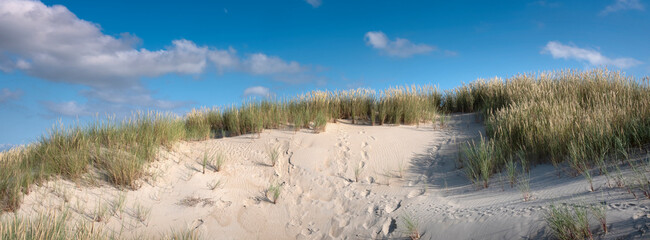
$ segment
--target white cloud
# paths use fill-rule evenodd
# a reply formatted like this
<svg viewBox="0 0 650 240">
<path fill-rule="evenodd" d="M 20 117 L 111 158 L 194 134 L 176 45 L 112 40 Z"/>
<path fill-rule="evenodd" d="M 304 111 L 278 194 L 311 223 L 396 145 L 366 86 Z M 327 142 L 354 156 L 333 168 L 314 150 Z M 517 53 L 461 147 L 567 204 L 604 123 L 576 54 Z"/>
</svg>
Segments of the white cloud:
<svg viewBox="0 0 650 240">
<path fill-rule="evenodd" d="M 424 44 L 415 44 L 406 39 L 400 38 L 396 38 L 392 42 L 382 31 L 372 31 L 366 33 L 364 37 L 366 44 L 373 47 L 390 56 L 402 57 L 404 58 L 412 56 L 418 54 L 424 54 L 436 50 L 436 46 L 431 46 Z"/>
<path fill-rule="evenodd" d="M 235 49 L 231 47 L 227 50 L 213 50 L 209 52 L 207 56 L 209 60 L 213 62 L 216 68 L 221 72 L 225 70 L 231 70 L 236 68 L 239 64 L 240 60 Z"/>
<path fill-rule="evenodd" d="M 0 103 L 3 103 L 11 100 L 15 100 L 21 97 L 23 93 L 20 89 L 12 91 L 11 90 L 7 88 L 3 88 L 1 89 L 0 90 Z"/>
<path fill-rule="evenodd" d="M 243 63 L 243 66 L 246 71 L 253 74 L 261 75 L 265 75 L 283 73 L 297 73 L 301 72 L 305 70 L 300 64 L 294 61 L 287 62 L 277 57 L 272 56 L 268 56 L 264 54 L 260 53 L 250 55 Z"/>
<path fill-rule="evenodd" d="M 58 102 L 45 101 L 41 103 L 49 110 L 49 111 L 58 115 L 69 116 L 67 117 L 88 116 L 92 114 L 85 106 L 74 101 Z"/>
<path fill-rule="evenodd" d="M 43 102 L 44 106 L 53 112 L 65 115 L 83 115 L 86 110 L 98 111 L 98 107 L 105 109 L 128 109 L 132 105 L 143 107 L 172 108 L 186 105 L 188 103 L 155 99 L 150 91 L 144 89 L 141 81 L 142 77 L 155 77 L 168 74 L 185 74 L 194 75 L 203 73 L 208 66 L 213 66 L 221 73 L 228 71 L 237 71 L 257 75 L 269 75 L 273 77 L 280 74 L 287 76 L 298 73 L 302 74 L 309 69 L 294 61 L 285 61 L 278 57 L 258 53 L 241 60 L 234 48 L 218 49 L 207 46 L 199 46 L 189 40 L 181 39 L 172 41 L 170 45 L 162 49 L 152 50 L 135 47 L 141 40 L 133 35 L 126 33 L 114 36 L 104 34 L 98 24 L 80 19 L 65 7 L 60 5 L 48 6 L 39 1 L 19 0 L 0 0 L 0 71 L 7 72 L 17 70 L 48 81 L 69 83 L 90 87 L 80 93 L 87 98 L 85 105 L 74 101 L 59 103 Z"/>
<path fill-rule="evenodd" d="M 608 65 L 615 66 L 619 68 L 628 68 L 636 66 L 642 64 L 642 62 L 638 60 L 631 58 L 618 58 L 612 59 L 604 56 L 599 52 L 595 50 L 584 49 L 574 46 L 565 45 L 559 42 L 555 41 L 549 41 L 541 53 L 544 54 L 551 54 L 552 58 L 573 59 L 581 61 L 585 61 L 592 65 Z"/>
<path fill-rule="evenodd" d="M 49 7 L 38 1 L 6 0 L 0 2 L 0 39 L 0 53 L 6 59 L 17 55 L 22 59 L 15 62 L 15 68 L 21 69 L 27 73 L 48 80 L 80 84 L 95 87 L 120 87 L 139 84 L 136 79 L 143 76 L 157 76 L 169 73 L 194 74 L 202 72 L 206 64 L 207 47 L 199 47 L 189 40 L 175 40 L 168 48 L 154 51 L 132 48 L 139 39 L 129 34 L 123 34 L 119 38 L 103 34 L 97 24 L 79 19 L 64 6 L 57 5 Z"/>
<path fill-rule="evenodd" d="M 260 96 L 265 97 L 270 95 L 270 92 L 268 88 L 261 86 L 255 86 L 247 88 L 246 88 L 243 93 L 244 98 L 245 97 L 250 96 Z"/>
<path fill-rule="evenodd" d="M 320 0 L 306 0 L 307 3 L 311 5 L 311 6 L 315 8 L 319 7 L 322 3 L 322 1 Z"/>
<path fill-rule="evenodd" d="M 600 15 L 607 15 L 614 12 L 625 10 L 638 10 L 642 11 L 646 9 L 645 8 L 644 5 L 639 1 L 641 0 L 616 0 L 613 4 L 606 6 L 600 13 Z"/>
</svg>

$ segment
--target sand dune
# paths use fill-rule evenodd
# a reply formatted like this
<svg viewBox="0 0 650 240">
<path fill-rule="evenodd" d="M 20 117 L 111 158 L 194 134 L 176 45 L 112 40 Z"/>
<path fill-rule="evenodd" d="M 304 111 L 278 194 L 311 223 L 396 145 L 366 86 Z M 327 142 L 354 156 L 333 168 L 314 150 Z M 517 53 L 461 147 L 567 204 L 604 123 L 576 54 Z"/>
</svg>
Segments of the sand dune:
<svg viewBox="0 0 650 240">
<path fill-rule="evenodd" d="M 161 150 L 157 161 L 152 164 L 139 189 L 132 191 L 120 190 L 100 182 L 98 186 L 59 180 L 50 181 L 26 196 L 18 215 L 34 215 L 42 212 L 69 209 L 76 219 L 95 221 L 96 226 L 125 238 L 137 238 L 141 236 L 161 236 L 172 231 L 194 230 L 206 239 L 389 239 L 409 236 L 404 220 L 409 217 L 417 224 L 423 239 L 499 239 L 546 238 L 544 217 L 550 204 L 575 203 L 589 204 L 602 202 L 606 203 L 610 232 L 603 238 L 644 238 L 649 225 L 650 205 L 648 200 L 636 199 L 622 189 L 607 187 L 605 177 L 594 177 L 595 192 L 591 192 L 585 178 L 560 172 L 550 165 L 532 166 L 530 182 L 531 201 L 524 201 L 521 192 L 498 177 L 494 177 L 488 189 L 477 189 L 457 166 L 460 143 L 479 137 L 484 130 L 474 114 L 452 115 L 449 124 L 443 128 L 429 124 L 417 126 L 360 126 L 343 122 L 328 124 L 325 132 L 316 134 L 308 130 L 266 130 L 260 136 L 252 135 L 195 142 L 180 142 L 171 150 Z M 206 151 L 225 155 L 226 163 L 219 173 L 208 168 L 204 175 L 201 160 Z M 271 202 L 266 191 L 271 184 L 280 184 L 281 193 L 276 204 Z M 280 151 L 278 164 L 272 167 L 266 150 L 276 146 Z M 594 227 L 597 237 L 602 233 Z"/>
</svg>

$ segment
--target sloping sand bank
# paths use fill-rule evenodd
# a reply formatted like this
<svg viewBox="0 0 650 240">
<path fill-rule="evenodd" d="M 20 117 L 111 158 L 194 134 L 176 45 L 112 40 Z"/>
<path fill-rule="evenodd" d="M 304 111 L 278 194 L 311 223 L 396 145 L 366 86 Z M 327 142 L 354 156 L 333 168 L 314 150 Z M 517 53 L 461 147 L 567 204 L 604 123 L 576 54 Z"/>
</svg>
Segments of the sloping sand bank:
<svg viewBox="0 0 650 240">
<path fill-rule="evenodd" d="M 650 222 L 650 201 L 635 197 L 621 189 L 607 187 L 605 177 L 594 177 L 595 192 L 591 192 L 587 181 L 581 176 L 574 177 L 558 171 L 549 165 L 534 166 L 531 171 L 530 183 L 531 201 L 524 201 L 520 190 L 495 176 L 489 188 L 480 190 L 465 177 L 463 170 L 456 168 L 460 143 L 477 137 L 484 129 L 473 114 L 452 115 L 447 127 L 426 125 L 414 126 L 363 126 L 344 123 L 328 124 L 325 132 L 316 134 L 306 130 L 298 131 L 268 130 L 261 134 L 196 142 L 180 142 L 170 151 L 163 151 L 149 169 L 149 175 L 137 191 L 123 191 L 104 184 L 92 187 L 60 180 L 49 182 L 27 195 L 18 215 L 35 215 L 40 212 L 70 210 L 76 220 L 93 221 L 96 227 L 125 238 L 145 236 L 161 236 L 172 231 L 196 231 L 204 239 L 390 239 L 408 237 L 406 218 L 416 223 L 423 239 L 496 239 L 547 238 L 544 217 L 550 204 L 574 203 L 583 204 L 605 202 L 610 233 L 603 236 L 596 219 L 590 219 L 597 238 L 644 238 Z M 222 153 L 226 161 L 219 173 L 208 167 L 204 174 L 201 162 L 206 151 L 212 154 Z M 266 150 L 272 147 L 280 149 L 278 164 L 272 166 Z M 272 183 L 280 185 L 280 195 L 274 205 L 272 193 L 266 191 Z"/>
</svg>

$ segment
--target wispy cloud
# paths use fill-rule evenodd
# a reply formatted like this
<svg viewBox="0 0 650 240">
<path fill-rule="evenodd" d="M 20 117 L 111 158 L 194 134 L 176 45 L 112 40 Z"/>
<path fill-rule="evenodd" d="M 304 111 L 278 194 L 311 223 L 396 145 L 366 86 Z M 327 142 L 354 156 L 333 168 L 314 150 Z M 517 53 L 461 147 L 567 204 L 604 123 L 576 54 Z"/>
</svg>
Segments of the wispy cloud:
<svg viewBox="0 0 650 240">
<path fill-rule="evenodd" d="M 75 101 L 55 102 L 49 101 L 44 101 L 40 103 L 47 108 L 48 112 L 55 114 L 55 117 L 63 116 L 70 117 L 89 116 L 94 114 L 88 110 L 84 105 L 79 103 Z"/>
<path fill-rule="evenodd" d="M 390 56 L 400 57 L 405 58 L 410 57 L 414 55 L 421 54 L 425 54 L 430 52 L 436 50 L 436 47 L 424 44 L 416 44 L 411 42 L 407 39 L 400 38 L 396 38 L 391 41 L 383 32 L 379 31 L 372 31 L 366 33 L 364 37 L 366 44 L 381 52 Z"/>
<path fill-rule="evenodd" d="M 607 15 L 611 13 L 626 10 L 638 10 L 642 11 L 645 10 L 645 6 L 642 4 L 640 0 L 615 0 L 615 2 L 610 5 L 606 6 L 600 13 L 601 16 Z"/>
<path fill-rule="evenodd" d="M 13 91 L 7 88 L 4 88 L 0 89 L 0 104 L 3 103 L 7 102 L 11 100 L 16 100 L 20 98 L 23 94 L 23 91 L 19 89 L 13 90 Z"/>
<path fill-rule="evenodd" d="M 540 0 L 541 1 L 537 1 L 530 3 L 530 5 L 534 5 L 538 6 L 543 7 L 555 8 L 561 6 L 561 3 L 559 2 Z"/>
<path fill-rule="evenodd" d="M 541 53 L 544 54 L 550 54 L 553 58 L 572 59 L 587 62 L 592 65 L 615 66 L 622 69 L 636 66 L 642 64 L 642 62 L 633 58 L 614 58 L 614 59 L 603 56 L 600 52 L 593 50 L 576 47 L 577 46 L 565 45 L 556 41 L 549 41 Z"/>
<path fill-rule="evenodd" d="M 307 3 L 311 5 L 311 6 L 315 8 L 319 7 L 322 3 L 322 0 L 306 0 Z"/>
<path fill-rule="evenodd" d="M 261 86 L 255 86 L 247 88 L 246 88 L 243 93 L 244 98 L 245 97 L 252 96 L 257 96 L 266 97 L 270 95 L 270 91 L 268 88 Z"/>
<path fill-rule="evenodd" d="M 287 62 L 277 57 L 272 56 L 268 56 L 264 54 L 260 53 L 256 53 L 249 56 L 243 63 L 244 70 L 253 74 L 262 75 L 266 75 L 282 73 L 298 73 L 307 70 L 297 62 L 293 61 Z"/>
</svg>

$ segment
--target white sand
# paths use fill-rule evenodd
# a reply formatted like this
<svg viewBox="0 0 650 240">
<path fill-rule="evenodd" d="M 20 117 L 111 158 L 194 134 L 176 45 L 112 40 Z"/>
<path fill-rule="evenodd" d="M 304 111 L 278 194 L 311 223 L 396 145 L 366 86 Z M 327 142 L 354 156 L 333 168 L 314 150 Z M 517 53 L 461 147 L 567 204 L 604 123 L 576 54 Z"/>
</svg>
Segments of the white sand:
<svg viewBox="0 0 650 240">
<path fill-rule="evenodd" d="M 137 191 L 121 191 L 104 183 L 99 187 L 89 187 L 61 180 L 52 181 L 27 195 L 18 214 L 27 215 L 70 208 L 77 219 L 89 221 L 100 206 L 111 209 L 120 194 L 127 196 L 124 210 L 108 214 L 95 225 L 129 238 L 143 235 L 154 236 L 194 228 L 204 239 L 354 239 L 397 238 L 409 236 L 403 220 L 408 214 L 418 223 L 422 239 L 495 239 L 546 238 L 544 215 L 550 204 L 573 203 L 590 204 L 605 201 L 610 232 L 603 238 L 644 238 L 650 224 L 650 200 L 637 200 L 624 190 L 605 186 L 605 177 L 594 177 L 595 192 L 589 191 L 589 183 L 581 176 L 573 177 L 563 173 L 558 178 L 558 171 L 548 165 L 534 166 L 531 171 L 531 201 L 524 202 L 520 191 L 494 176 L 489 188 L 478 190 L 456 166 L 460 142 L 478 137 L 483 128 L 473 114 L 451 116 L 449 127 L 442 129 L 429 125 L 413 126 L 361 126 L 344 123 L 328 124 L 326 132 L 315 134 L 308 130 L 299 131 L 265 130 L 258 139 L 256 135 L 195 142 L 180 142 L 170 151 L 163 151 L 148 171 L 152 173 Z M 202 175 L 200 161 L 206 149 L 224 153 L 228 161 L 221 172 L 207 171 Z M 271 183 L 282 184 L 282 192 L 276 205 L 268 201 L 264 192 Z M 272 145 L 280 146 L 281 152 L 278 165 L 272 168 L 265 149 Z M 138 205 L 151 212 L 146 220 L 138 221 L 135 211 Z M 179 202 L 192 197 L 201 201 L 192 207 Z M 592 229 L 599 237 L 602 233 L 596 219 L 591 219 Z M 217 180 L 224 184 L 211 191 L 208 184 Z M 359 182 L 354 181 L 356 167 L 362 168 Z"/>
</svg>

